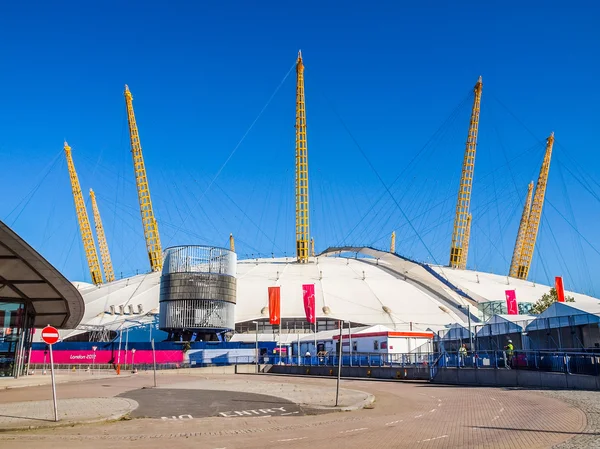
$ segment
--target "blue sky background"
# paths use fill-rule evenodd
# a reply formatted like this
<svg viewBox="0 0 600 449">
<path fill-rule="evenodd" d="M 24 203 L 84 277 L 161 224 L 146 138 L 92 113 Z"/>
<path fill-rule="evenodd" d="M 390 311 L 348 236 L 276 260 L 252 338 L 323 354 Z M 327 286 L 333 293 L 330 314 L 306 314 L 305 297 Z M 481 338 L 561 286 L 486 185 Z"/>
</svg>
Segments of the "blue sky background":
<svg viewBox="0 0 600 449">
<path fill-rule="evenodd" d="M 391 230 L 398 232 L 397 252 L 421 260 L 447 264 L 454 210 L 472 99 L 472 88 L 480 74 L 484 81 L 480 132 L 472 207 L 474 219 L 468 268 L 507 273 L 528 182 L 537 177 L 547 135 L 555 130 L 556 142 L 542 226 L 531 273 L 532 280 L 549 283 L 555 275 L 564 275 L 567 288 L 599 295 L 600 233 L 600 161 L 597 131 L 600 120 L 600 65 L 600 6 L 595 2 L 480 2 L 287 2 L 4 2 L 0 8 L 0 155 L 2 163 L 0 216 L 72 280 L 90 280 L 79 235 L 62 146 L 63 138 L 69 140 L 84 193 L 91 187 L 96 191 L 117 276 L 149 269 L 136 197 L 123 94 L 124 83 L 131 87 L 163 247 L 179 244 L 226 244 L 233 231 L 239 255 L 294 255 L 294 152 L 295 72 L 290 70 L 301 47 L 305 62 L 312 230 L 318 251 L 343 243 L 388 247 Z M 268 101 L 266 108 L 208 190 L 209 185 Z M 355 143 L 356 141 L 393 194 L 392 200 Z M 395 202 L 402 208 L 426 245 L 417 238 Z"/>
</svg>

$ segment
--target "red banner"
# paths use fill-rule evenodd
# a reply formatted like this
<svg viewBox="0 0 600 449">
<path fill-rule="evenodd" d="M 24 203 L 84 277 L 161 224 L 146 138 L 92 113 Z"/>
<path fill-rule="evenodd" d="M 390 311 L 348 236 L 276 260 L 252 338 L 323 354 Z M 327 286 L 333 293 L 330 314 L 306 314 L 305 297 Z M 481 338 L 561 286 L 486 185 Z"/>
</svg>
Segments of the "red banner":
<svg viewBox="0 0 600 449">
<path fill-rule="evenodd" d="M 280 287 L 268 287 L 269 303 L 269 308 L 270 324 L 280 324 L 281 320 L 280 319 Z"/>
<path fill-rule="evenodd" d="M 305 313 L 307 322 L 312 323 L 312 324 L 316 323 L 315 304 L 315 284 L 306 284 L 302 286 L 303 290 L 303 296 Z"/>
<path fill-rule="evenodd" d="M 557 295 L 557 301 L 560 302 L 565 302 L 565 298 L 563 281 L 562 277 L 558 276 L 556 277 L 555 278 L 555 287 Z"/>
<path fill-rule="evenodd" d="M 517 315 L 519 314 L 518 305 L 516 297 L 516 291 L 514 290 L 506 290 L 505 292 L 507 304 L 507 313 L 510 315 Z"/>
</svg>

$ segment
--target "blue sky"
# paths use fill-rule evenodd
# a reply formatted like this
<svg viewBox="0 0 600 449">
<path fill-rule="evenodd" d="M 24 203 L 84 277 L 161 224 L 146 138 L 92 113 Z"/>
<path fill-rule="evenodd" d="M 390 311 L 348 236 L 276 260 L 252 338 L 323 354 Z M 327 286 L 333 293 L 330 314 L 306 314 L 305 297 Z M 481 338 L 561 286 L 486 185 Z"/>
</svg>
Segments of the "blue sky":
<svg viewBox="0 0 600 449">
<path fill-rule="evenodd" d="M 146 271 L 148 266 L 136 198 L 123 95 L 124 83 L 131 89 L 163 244 L 225 244 L 233 231 L 239 255 L 294 255 L 293 198 L 295 77 L 292 67 L 300 47 L 305 60 L 312 230 L 318 251 L 342 243 L 388 247 L 391 230 L 398 232 L 397 252 L 419 259 L 447 263 L 455 199 L 467 132 L 472 87 L 480 74 L 484 81 L 480 133 L 472 207 L 474 219 L 469 268 L 506 274 L 528 181 L 537 178 L 546 136 L 554 130 L 557 138 L 540 236 L 531 272 L 532 280 L 547 283 L 554 275 L 564 275 L 567 288 L 600 295 L 600 281 L 594 276 L 600 261 L 597 221 L 600 217 L 599 108 L 600 7 L 594 2 L 492 2 L 489 6 L 476 2 L 278 2 L 66 2 L 5 2 L 0 8 L 0 157 L 2 161 L 0 216 L 72 280 L 89 280 L 77 225 L 62 147 L 63 138 L 71 145 L 82 188 L 96 191 L 117 275 Z M 395 202 L 408 217 L 426 245 L 417 238 Z M 379 176 L 394 195 L 395 203 L 386 193 Z M 355 141 L 378 173 L 371 170 Z"/>
</svg>

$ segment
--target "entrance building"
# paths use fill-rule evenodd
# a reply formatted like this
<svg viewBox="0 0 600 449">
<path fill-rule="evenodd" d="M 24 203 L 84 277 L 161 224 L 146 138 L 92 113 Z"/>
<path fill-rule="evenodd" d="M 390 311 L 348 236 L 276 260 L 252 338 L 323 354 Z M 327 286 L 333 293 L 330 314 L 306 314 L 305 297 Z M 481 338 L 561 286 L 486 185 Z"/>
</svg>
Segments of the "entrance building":
<svg viewBox="0 0 600 449">
<path fill-rule="evenodd" d="M 11 229 L 0 220 L 0 377 L 12 376 L 17 377 L 27 372 L 26 367 L 28 363 L 31 341 L 36 330 L 51 325 L 59 329 L 71 329 L 76 327 L 84 316 L 84 301 L 75 286 Z"/>
</svg>

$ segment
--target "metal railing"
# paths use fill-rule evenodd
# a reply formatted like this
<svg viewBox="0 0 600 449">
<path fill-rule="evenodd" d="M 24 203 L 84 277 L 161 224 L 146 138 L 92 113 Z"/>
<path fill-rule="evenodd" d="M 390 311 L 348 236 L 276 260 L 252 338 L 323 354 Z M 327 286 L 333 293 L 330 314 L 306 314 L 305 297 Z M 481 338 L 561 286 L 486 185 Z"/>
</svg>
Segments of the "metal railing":
<svg viewBox="0 0 600 449">
<path fill-rule="evenodd" d="M 596 376 L 600 375 L 600 353 L 582 352 L 547 351 L 531 351 L 515 350 L 511 353 L 503 349 L 503 351 L 479 351 L 462 353 L 456 352 L 444 352 L 436 363 L 436 368 L 466 368 L 489 369 L 506 369 L 527 370 L 589 375 Z"/>
</svg>

